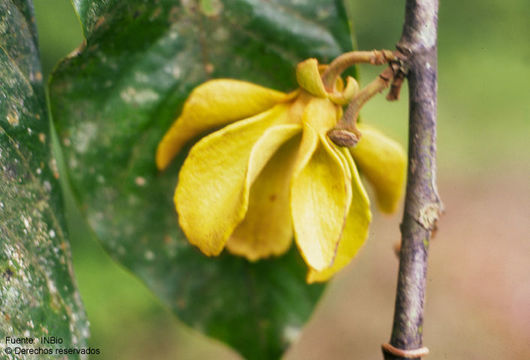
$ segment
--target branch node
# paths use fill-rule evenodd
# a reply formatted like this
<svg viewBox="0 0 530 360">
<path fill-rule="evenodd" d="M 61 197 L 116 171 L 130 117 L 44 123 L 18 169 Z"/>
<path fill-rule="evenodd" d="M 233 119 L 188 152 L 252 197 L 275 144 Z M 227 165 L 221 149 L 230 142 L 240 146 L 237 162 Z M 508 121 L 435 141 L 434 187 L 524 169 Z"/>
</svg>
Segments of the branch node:
<svg viewBox="0 0 530 360">
<path fill-rule="evenodd" d="M 429 203 L 422 207 L 419 212 L 419 216 L 417 217 L 417 221 L 425 230 L 432 231 L 436 226 L 437 221 L 439 217 L 442 212 L 442 205 L 438 202 L 433 203 Z"/>
<path fill-rule="evenodd" d="M 396 47 L 398 54 L 406 58 L 410 57 L 412 54 L 413 53 L 411 49 L 407 46 L 403 44 L 402 45 L 403 41 L 399 41 L 401 42 L 397 44 Z"/>
<path fill-rule="evenodd" d="M 408 359 L 413 359 L 420 358 L 429 354 L 429 350 L 426 346 L 418 349 L 413 349 L 409 350 L 405 349 L 400 349 L 393 346 L 390 344 L 386 343 L 382 345 L 382 351 L 397 357 Z"/>
<path fill-rule="evenodd" d="M 387 100 L 391 101 L 395 101 L 399 99 L 400 91 L 405 78 L 408 73 L 407 60 L 407 56 L 399 51 L 395 51 L 395 59 L 389 62 L 389 65 L 392 70 L 394 74 L 393 79 L 390 90 L 386 98 Z"/>
<path fill-rule="evenodd" d="M 395 242 L 393 246 L 393 250 L 396 257 L 399 261 L 400 254 L 402 243 L 402 241 L 400 240 L 396 242 Z"/>
</svg>

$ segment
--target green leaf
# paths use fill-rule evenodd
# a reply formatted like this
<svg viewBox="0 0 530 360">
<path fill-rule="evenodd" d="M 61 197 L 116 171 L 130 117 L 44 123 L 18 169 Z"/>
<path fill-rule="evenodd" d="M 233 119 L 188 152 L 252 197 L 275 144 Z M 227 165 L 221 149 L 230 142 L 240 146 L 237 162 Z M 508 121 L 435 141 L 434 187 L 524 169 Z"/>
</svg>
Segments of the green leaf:
<svg viewBox="0 0 530 360">
<path fill-rule="evenodd" d="M 218 258 L 207 258 L 189 244 L 179 228 L 172 199 L 184 153 L 162 174 L 156 170 L 154 160 L 156 145 L 180 111 L 184 100 L 194 87 L 210 78 L 228 77 L 246 80 L 281 90 L 297 88 L 294 70 L 296 63 L 310 57 L 317 57 L 324 63 L 352 47 L 341 2 L 326 0 L 299 1 L 223 0 L 169 1 L 114 0 L 104 1 L 76 0 L 74 4 L 82 23 L 86 41 L 76 54 L 64 60 L 55 71 L 51 85 L 52 109 L 73 188 L 89 223 L 112 256 L 136 274 L 187 324 L 231 345 L 247 358 L 256 359 L 278 358 L 295 337 L 310 315 L 324 287 L 305 284 L 306 267 L 294 247 L 286 256 L 253 264 L 225 253 Z"/>
<path fill-rule="evenodd" d="M 59 347 L 85 348 L 88 335 L 88 325 L 74 279 L 69 245 L 63 219 L 62 202 L 55 164 L 51 154 L 49 124 L 37 46 L 36 33 L 31 4 L 21 0 L 5 0 L 0 3 L 0 335 L 3 354 L 5 346 L 15 347 L 11 344 L 5 344 L 5 337 L 29 337 L 54 336 L 63 339 L 62 345 L 41 345 L 45 348 Z M 12 355 L 14 359 L 34 358 L 34 355 Z M 44 356 L 43 359 L 57 359 L 56 355 Z M 72 359 L 81 357 L 72 355 Z"/>
</svg>

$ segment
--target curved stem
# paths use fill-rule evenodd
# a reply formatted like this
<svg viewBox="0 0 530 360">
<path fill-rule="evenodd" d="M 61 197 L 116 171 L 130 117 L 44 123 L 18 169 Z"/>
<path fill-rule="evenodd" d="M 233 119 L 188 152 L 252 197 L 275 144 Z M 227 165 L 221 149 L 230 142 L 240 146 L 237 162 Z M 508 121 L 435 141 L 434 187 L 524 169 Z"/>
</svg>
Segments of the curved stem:
<svg viewBox="0 0 530 360">
<path fill-rule="evenodd" d="M 374 96 L 388 87 L 394 76 L 394 72 L 391 66 L 389 66 L 375 79 L 362 89 L 348 105 L 341 120 L 338 125 L 341 128 L 353 131 L 362 106 Z"/>
<path fill-rule="evenodd" d="M 357 128 L 357 121 L 361 108 L 368 100 L 388 87 L 393 79 L 396 72 L 393 65 L 391 64 L 374 80 L 361 90 L 348 105 L 342 117 L 334 128 L 328 132 L 328 136 L 333 142 L 339 146 L 343 146 L 350 147 L 355 146 L 362 135 Z"/>
<path fill-rule="evenodd" d="M 371 51 L 355 51 L 344 53 L 333 60 L 322 75 L 324 85 L 328 90 L 332 89 L 336 79 L 347 69 L 357 63 L 369 63 L 373 65 L 382 65 L 396 59 L 396 58 L 393 52 L 389 50 L 375 50 Z"/>
</svg>

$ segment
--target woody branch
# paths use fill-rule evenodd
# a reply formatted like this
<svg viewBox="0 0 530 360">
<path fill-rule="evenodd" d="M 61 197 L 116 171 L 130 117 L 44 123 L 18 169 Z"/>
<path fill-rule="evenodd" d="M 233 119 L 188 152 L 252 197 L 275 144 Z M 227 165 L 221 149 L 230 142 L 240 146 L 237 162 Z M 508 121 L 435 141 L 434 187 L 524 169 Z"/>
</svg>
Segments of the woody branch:
<svg viewBox="0 0 530 360">
<path fill-rule="evenodd" d="M 404 215 L 401 226 L 402 240 L 393 327 L 390 343 L 383 345 L 384 360 L 420 359 L 429 352 L 423 345 L 423 318 L 426 280 L 428 248 L 430 239 L 442 206 L 436 188 L 436 120 L 437 98 L 437 26 L 438 0 L 407 0 L 402 36 L 397 46 L 399 52 L 404 55 L 404 64 L 408 71 L 407 77 L 409 86 L 409 129 L 408 174 Z"/>
</svg>

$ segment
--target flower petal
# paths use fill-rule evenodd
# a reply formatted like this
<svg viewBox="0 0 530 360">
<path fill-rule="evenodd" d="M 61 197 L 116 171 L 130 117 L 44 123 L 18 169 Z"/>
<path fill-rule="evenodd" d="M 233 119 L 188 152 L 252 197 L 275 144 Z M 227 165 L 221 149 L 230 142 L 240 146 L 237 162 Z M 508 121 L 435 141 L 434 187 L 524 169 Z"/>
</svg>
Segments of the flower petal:
<svg viewBox="0 0 530 360">
<path fill-rule="evenodd" d="M 348 75 L 346 87 L 342 89 L 340 88 L 329 94 L 330 100 L 339 105 L 344 105 L 348 104 L 357 93 L 359 89 L 359 85 L 357 81 L 352 77 Z"/>
<path fill-rule="evenodd" d="M 287 101 L 293 97 L 295 93 L 287 94 L 263 87 L 247 82 L 228 79 L 219 79 L 208 81 L 194 89 L 186 101 L 181 114 L 168 131 L 158 146 L 156 156 L 156 162 L 158 169 L 162 170 L 167 167 L 173 158 L 187 141 L 206 131 L 262 112 L 272 107 L 277 103 Z"/>
<path fill-rule="evenodd" d="M 290 213 L 290 205 L 289 186 L 298 148 L 300 141 L 300 137 L 295 137 L 284 144 L 268 162 L 251 187 L 248 211 L 244 219 L 238 226 L 227 243 L 227 249 L 234 254 L 245 256 L 248 260 L 253 261 L 273 255 L 281 255 L 289 249 L 293 234 Z M 269 130 L 276 132 L 283 132 L 286 136 L 291 136 L 293 130 L 297 133 L 301 131 L 301 125 L 281 125 Z"/>
<path fill-rule="evenodd" d="M 362 137 L 355 148 L 350 149 L 353 157 L 361 172 L 369 181 L 373 186 L 375 190 L 377 203 L 382 212 L 391 213 L 395 211 L 403 192 L 406 175 L 406 156 L 404 151 L 400 144 L 384 135 L 373 128 L 359 123 L 359 128 L 362 133 Z"/>
<path fill-rule="evenodd" d="M 180 224 L 190 243 L 197 245 L 205 255 L 218 255 L 224 247 L 230 235 L 246 214 L 251 183 L 270 158 L 286 139 L 283 135 L 279 137 L 268 136 L 262 141 L 262 136 L 270 126 L 287 121 L 289 104 L 281 104 L 266 112 L 228 126 L 202 139 L 192 148 L 181 169 L 175 196 L 175 202 Z"/>
<path fill-rule="evenodd" d="M 332 265 L 341 236 L 351 200 L 351 185 L 348 173 L 338 155 L 328 142 L 324 134 L 316 135 L 316 131 L 309 125 L 304 128 L 304 138 L 318 136 L 318 143 L 311 157 L 302 168 L 296 170 L 291 186 L 291 209 L 297 245 L 305 261 L 310 267 L 320 271 Z M 335 112 L 327 115 L 335 117 Z M 298 157 L 306 155 L 300 153 Z M 306 140 L 306 144 L 312 142 Z"/>
<path fill-rule="evenodd" d="M 311 94 L 318 97 L 325 98 L 327 97 L 327 92 L 322 81 L 317 60 L 313 58 L 311 58 L 297 64 L 296 73 L 297 81 L 301 88 L 302 88 Z"/>
<path fill-rule="evenodd" d="M 302 102 L 304 106 L 301 122 L 304 128 L 302 139 L 296 160 L 294 174 L 299 173 L 307 164 L 311 158 L 317 147 L 320 139 L 319 135 L 323 135 L 336 124 L 338 113 L 341 112 L 341 108 L 335 106 L 326 99 L 321 99 L 310 98 L 306 101 Z M 292 107 L 296 107 L 298 100 Z M 301 94 L 300 97 L 303 98 L 305 94 Z"/>
<path fill-rule="evenodd" d="M 336 256 L 332 266 L 322 271 L 317 271 L 313 269 L 309 270 L 307 278 L 308 283 L 327 281 L 336 273 L 346 266 L 356 255 L 367 237 L 368 233 L 369 224 L 371 220 L 371 216 L 369 200 L 365 190 L 361 182 L 359 174 L 351 156 L 348 152 L 340 154 L 348 164 L 352 175 L 352 201 L 341 240 L 340 240 Z"/>
<path fill-rule="evenodd" d="M 338 114 L 342 109 L 338 106 L 334 105 L 330 100 L 319 98 L 312 98 L 306 106 L 304 114 L 303 122 L 313 128 L 319 135 L 323 135 L 325 138 L 325 134 L 336 125 L 338 118 Z"/>
</svg>

